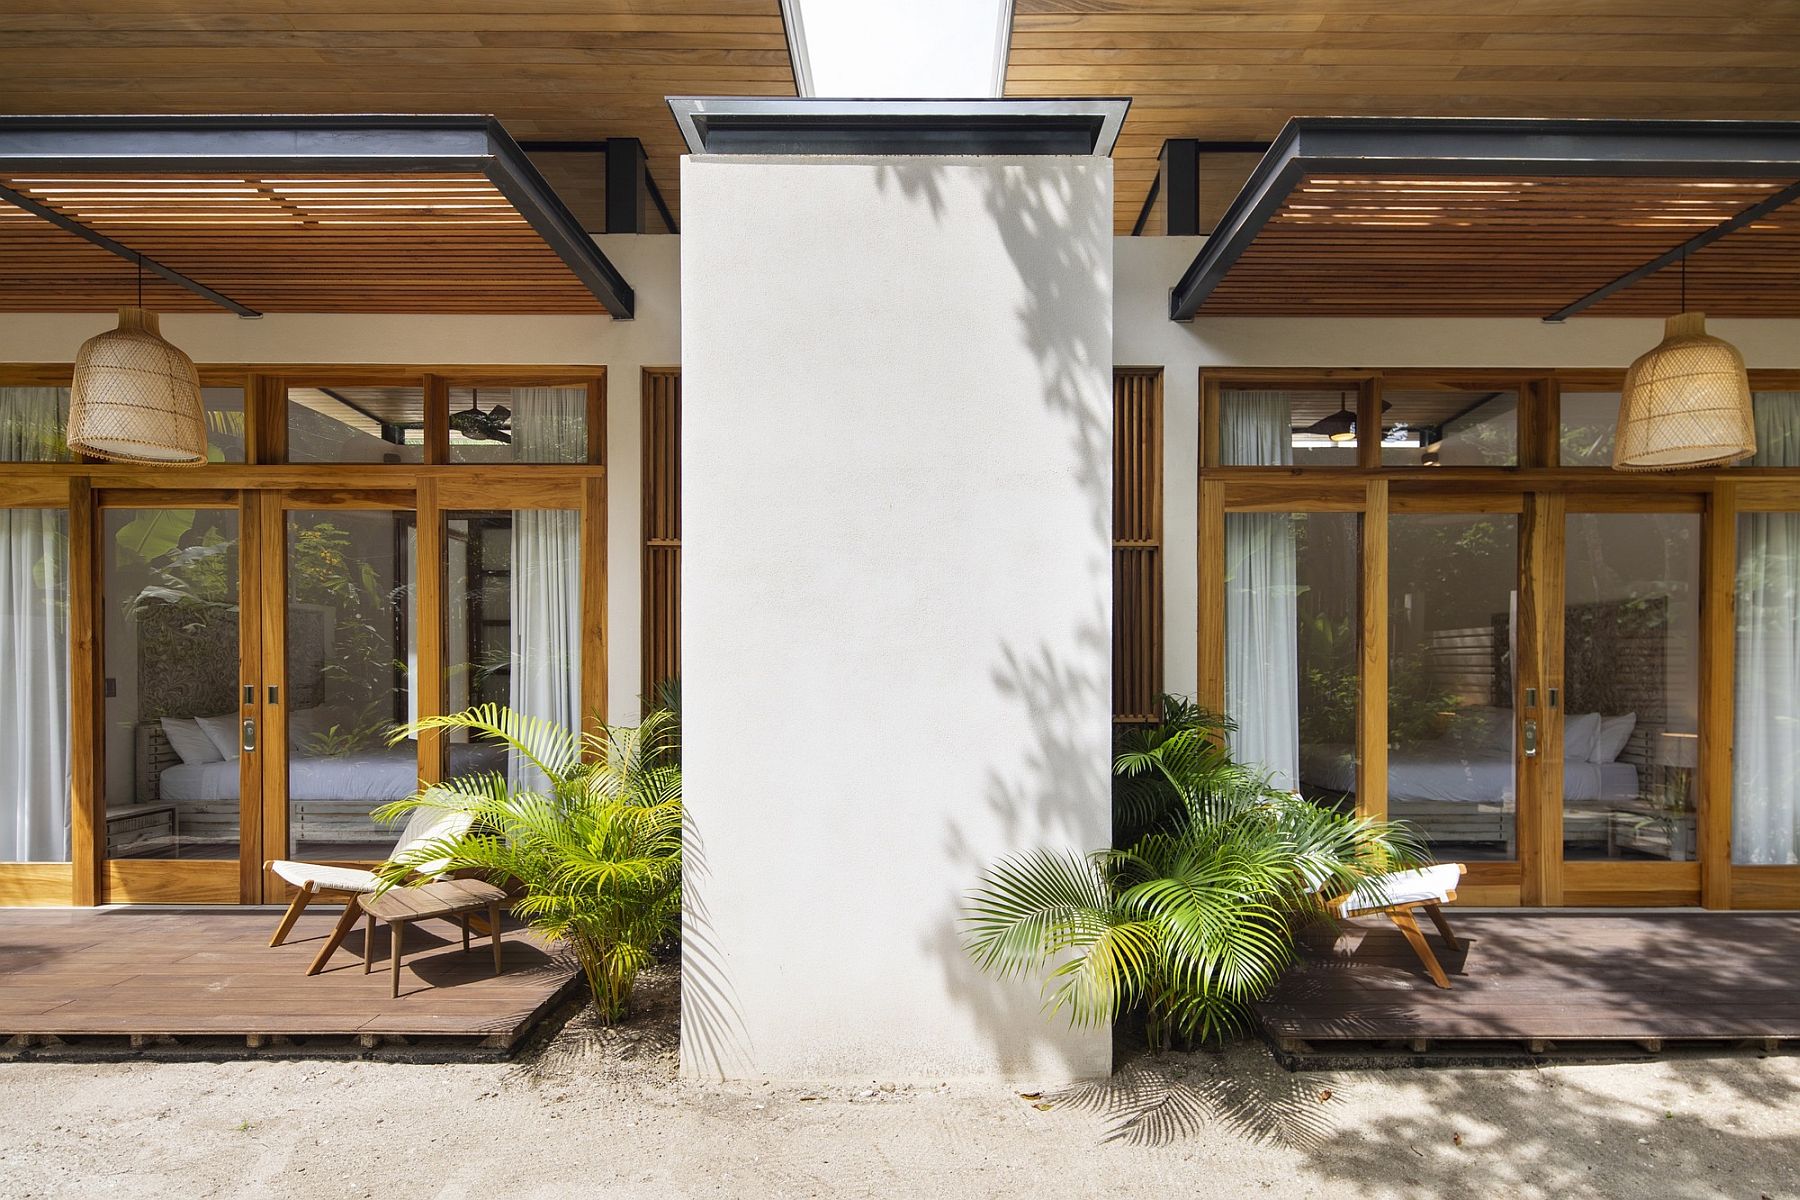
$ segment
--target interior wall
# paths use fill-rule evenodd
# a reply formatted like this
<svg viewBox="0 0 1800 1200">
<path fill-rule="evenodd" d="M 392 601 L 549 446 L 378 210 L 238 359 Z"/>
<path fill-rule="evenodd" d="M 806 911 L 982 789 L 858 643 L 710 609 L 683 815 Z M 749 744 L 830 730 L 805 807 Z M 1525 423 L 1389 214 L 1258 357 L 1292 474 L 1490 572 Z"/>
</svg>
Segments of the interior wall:
<svg viewBox="0 0 1800 1200">
<path fill-rule="evenodd" d="M 1577 318 L 1557 326 L 1530 319 L 1434 318 L 1201 318 L 1186 324 L 1168 320 L 1168 293 L 1206 240 L 1187 237 L 1118 237 L 1114 249 L 1114 361 L 1119 366 L 1164 367 L 1165 441 L 1165 687 L 1190 695 L 1196 688 L 1198 428 L 1199 372 L 1204 367 L 1316 367 L 1621 368 L 1661 340 L 1662 321 L 1648 319 Z M 1800 322 L 1788 320 L 1719 320 L 1708 323 L 1710 331 L 1738 345 L 1751 369 L 1800 369 Z"/>
<path fill-rule="evenodd" d="M 635 722 L 639 714 L 641 527 L 640 375 L 642 367 L 680 364 L 679 237 L 605 234 L 594 239 L 635 288 L 637 316 L 631 321 L 612 321 L 603 316 L 530 315 L 272 314 L 250 321 L 227 314 L 168 314 L 161 321 L 164 335 L 199 363 L 398 363 L 425 366 L 484 365 L 601 365 L 607 368 L 608 562 L 608 696 L 611 722 Z M 0 323 L 0 362 L 64 362 L 72 360 L 81 342 L 117 323 L 109 314 L 8 314 Z"/>
<path fill-rule="evenodd" d="M 1035 848 L 1093 850 L 1109 835 L 1111 511 L 1111 171 L 1107 160 L 1059 158 L 722 159 L 684 158 L 683 683 L 688 861 L 683 949 L 683 1068 L 691 1074 L 861 1080 L 1092 1076 L 1108 1070 L 1110 1034 L 1041 1014 L 1037 980 L 997 982 L 979 972 L 960 945 L 965 896 L 996 859 Z"/>
</svg>

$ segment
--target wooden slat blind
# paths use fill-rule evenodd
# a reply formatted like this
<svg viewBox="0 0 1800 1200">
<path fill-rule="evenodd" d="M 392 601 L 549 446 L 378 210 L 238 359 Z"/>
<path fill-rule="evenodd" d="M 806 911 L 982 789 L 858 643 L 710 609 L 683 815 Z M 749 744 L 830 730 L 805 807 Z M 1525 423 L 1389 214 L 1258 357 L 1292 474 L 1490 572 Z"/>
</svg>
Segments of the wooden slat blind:
<svg viewBox="0 0 1800 1200">
<path fill-rule="evenodd" d="M 1163 558 L 1162 551 L 1162 374 L 1157 368 L 1119 368 L 1114 375 L 1114 501 L 1113 710 L 1116 721 L 1153 720 L 1159 714 L 1162 679 Z"/>
<path fill-rule="evenodd" d="M 678 678 L 680 671 L 680 546 L 681 531 L 680 440 L 680 374 L 678 368 L 645 368 L 643 375 L 643 405 L 642 521 L 643 525 L 642 684 L 645 700 L 654 699 L 657 687 L 664 681 Z"/>
</svg>

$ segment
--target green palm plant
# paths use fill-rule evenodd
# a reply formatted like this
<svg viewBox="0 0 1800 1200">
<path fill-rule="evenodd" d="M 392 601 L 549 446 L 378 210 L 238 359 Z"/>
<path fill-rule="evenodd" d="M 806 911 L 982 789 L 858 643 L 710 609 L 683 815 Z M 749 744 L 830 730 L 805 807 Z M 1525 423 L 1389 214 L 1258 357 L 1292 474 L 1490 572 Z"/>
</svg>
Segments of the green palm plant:
<svg viewBox="0 0 1800 1200">
<path fill-rule="evenodd" d="M 1121 824 L 1128 815 L 1139 831 L 1126 846 L 1089 853 L 1039 851 L 1009 858 L 991 868 L 969 900 L 964 944 L 980 967 L 1006 979 L 1046 971 L 1045 1005 L 1077 1025 L 1109 1024 L 1142 1006 L 1150 1049 L 1162 1051 L 1174 1037 L 1206 1039 L 1240 1029 L 1250 1003 L 1268 992 L 1291 959 L 1294 935 L 1303 924 L 1328 915 L 1325 902 L 1384 872 L 1419 860 L 1421 850 L 1406 828 L 1310 804 L 1231 759 L 1220 744 L 1221 721 L 1182 701 L 1172 699 L 1164 724 L 1140 733 L 1116 755 L 1115 771 L 1124 783 Z"/>
<path fill-rule="evenodd" d="M 480 872 L 499 885 L 523 890 L 511 910 L 541 936 L 566 943 L 586 977 L 603 1021 L 615 1021 L 627 1013 L 636 976 L 679 926 L 682 810 L 679 753 L 670 714 L 652 711 L 638 727 L 604 727 L 584 735 L 493 703 L 453 714 L 424 718 L 396 732 L 395 740 L 432 731 L 458 730 L 505 747 L 536 786 L 510 788 L 503 773 L 468 775 L 428 787 L 375 813 L 382 820 L 395 820 L 421 808 L 467 813 L 469 833 L 422 844 L 379 868 L 383 889 L 399 884 L 419 867 Z"/>
</svg>

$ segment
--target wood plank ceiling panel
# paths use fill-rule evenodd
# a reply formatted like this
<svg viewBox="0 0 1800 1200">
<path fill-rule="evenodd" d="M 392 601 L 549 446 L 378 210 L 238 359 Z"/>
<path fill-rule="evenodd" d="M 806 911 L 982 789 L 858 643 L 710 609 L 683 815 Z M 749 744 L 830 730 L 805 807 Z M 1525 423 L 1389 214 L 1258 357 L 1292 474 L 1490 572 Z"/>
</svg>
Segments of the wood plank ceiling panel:
<svg viewBox="0 0 1800 1200">
<path fill-rule="evenodd" d="M 666 94 L 795 95 L 795 85 L 778 0 L 205 0 L 16 0 L 0 8 L 0 111 L 13 114 L 432 113 L 494 114 L 520 142 L 636 137 L 644 143 L 654 178 L 673 208 L 678 205 L 680 136 L 663 100 Z M 587 165 L 534 157 L 585 216 L 597 207 L 599 179 L 586 180 Z"/>
<path fill-rule="evenodd" d="M 1134 101 L 1115 152 L 1117 231 L 1129 233 L 1153 177 L 1164 138 L 1269 141 L 1295 115 L 1375 115 L 1790 119 L 1800 115 L 1800 4 L 1749 0 L 1582 0 L 1513 0 L 1489 6 L 1442 0 L 1016 0 L 1006 85 L 1008 96 L 1131 95 Z M 1208 228 L 1248 175 L 1249 161 L 1202 159 L 1202 229 Z M 1222 187 L 1207 179 L 1208 170 L 1225 176 Z"/>
<path fill-rule="evenodd" d="M 261 312 L 590 312 L 601 309 L 595 297 L 492 183 L 480 175 L 138 176 L 44 175 L 0 176 L 1 184 Z M 0 204 L 0 311 L 89 311 L 133 302 L 135 265 L 10 204 Z M 217 311 L 206 299 L 146 274 L 145 301 L 160 311 Z"/>
<path fill-rule="evenodd" d="M 1405 178 L 1333 175 L 1309 177 L 1297 186 L 1200 308 L 1203 315 L 1456 315 L 1544 317 L 1784 188 L 1784 180 L 1628 178 Z M 1794 264 L 1800 261 L 1800 210 L 1788 205 L 1691 254 L 1687 270 L 1687 307 L 1716 316 L 1800 317 L 1800 289 L 1794 288 Z M 1591 315 L 1666 316 L 1679 310 L 1680 271 L 1666 269 L 1590 307 Z"/>
</svg>

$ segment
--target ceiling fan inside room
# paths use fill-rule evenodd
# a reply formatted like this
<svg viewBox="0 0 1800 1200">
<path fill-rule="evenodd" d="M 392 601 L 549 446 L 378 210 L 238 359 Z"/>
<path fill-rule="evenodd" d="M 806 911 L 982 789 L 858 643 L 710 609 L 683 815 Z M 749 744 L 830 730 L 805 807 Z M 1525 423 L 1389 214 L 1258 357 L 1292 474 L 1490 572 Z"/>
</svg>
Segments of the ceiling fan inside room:
<svg viewBox="0 0 1800 1200">
<path fill-rule="evenodd" d="M 472 391 L 470 408 L 451 413 L 449 420 L 451 429 L 468 440 L 502 443 L 511 443 L 512 438 L 510 430 L 511 410 L 503 405 L 496 405 L 485 412 L 479 409 L 479 390 Z"/>
</svg>

